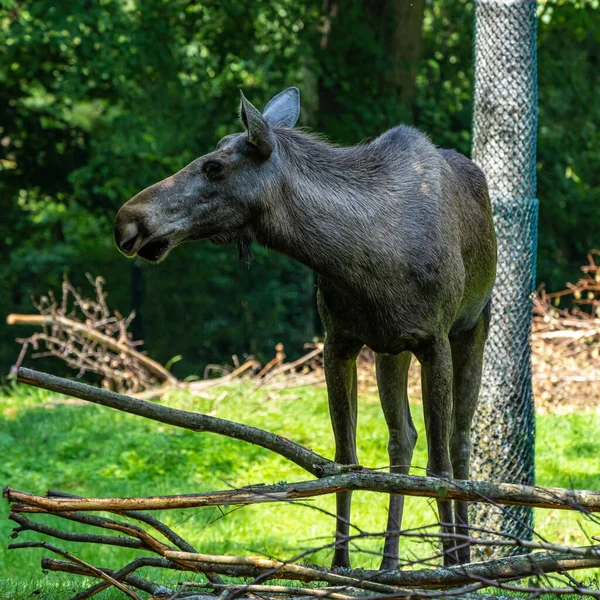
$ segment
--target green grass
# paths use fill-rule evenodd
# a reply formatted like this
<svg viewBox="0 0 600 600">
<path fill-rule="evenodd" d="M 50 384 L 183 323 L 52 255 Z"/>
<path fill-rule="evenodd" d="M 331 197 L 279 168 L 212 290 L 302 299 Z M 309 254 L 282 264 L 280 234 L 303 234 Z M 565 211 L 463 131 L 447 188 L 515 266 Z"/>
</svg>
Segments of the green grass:
<svg viewBox="0 0 600 600">
<path fill-rule="evenodd" d="M 306 473 L 281 458 L 255 446 L 209 434 L 197 434 L 92 405 L 71 405 L 58 402 L 59 398 L 38 390 L 21 388 L 0 398 L 0 483 L 38 494 L 51 487 L 86 496 L 127 496 L 199 492 L 249 484 L 307 479 Z M 334 498 L 324 497 L 311 502 L 310 506 L 265 504 L 231 511 L 224 517 L 217 508 L 181 510 L 157 515 L 184 536 L 199 552 L 259 554 L 289 559 L 303 549 L 329 543 L 334 525 L 332 517 L 311 507 L 317 506 L 334 513 Z M 227 393 L 216 409 L 218 416 L 254 425 L 282 434 L 329 457 L 333 452 L 325 390 L 319 387 L 296 388 L 281 392 L 251 391 L 240 384 L 214 392 L 215 399 L 223 390 Z M 536 455 L 537 475 L 539 485 L 600 489 L 600 414 L 539 415 Z M 39 598 L 64 598 L 83 585 L 81 579 L 53 573 L 43 576 L 38 565 L 44 551 L 35 549 L 6 552 L 5 547 L 13 525 L 7 518 L 7 502 L 0 505 L 0 533 L 4 541 L 0 550 L 0 600 L 27 597 L 36 589 L 46 590 Z M 363 465 L 380 468 L 388 464 L 385 425 L 376 396 L 362 395 L 359 412 L 359 457 Z M 600 535 L 600 529 L 573 512 L 540 510 L 536 512 L 536 528 L 542 535 L 558 543 L 587 544 L 586 535 Z M 385 528 L 385 501 L 375 493 L 356 493 L 351 519 L 365 531 L 380 531 Z M 130 550 L 100 547 L 84 547 L 62 542 L 58 545 L 97 565 L 117 568 L 136 555 Z M 407 498 L 403 526 L 415 527 L 436 521 L 434 503 L 425 499 Z M 163 402 L 171 406 L 203 412 L 211 412 L 216 401 L 173 394 Z M 412 407 L 419 438 L 413 461 L 416 468 L 426 466 L 425 436 L 420 405 Z M 353 557 L 355 567 L 377 568 L 379 558 L 364 552 Z M 312 562 L 327 563 L 332 553 L 325 549 L 309 557 Z M 380 543 L 374 539 L 361 547 L 378 552 Z M 22 541 L 41 537 L 28 532 L 20 535 Z M 116 598 L 120 595 L 107 592 L 102 598 Z M 62 523 L 66 527 L 78 529 L 77 525 Z M 410 550 L 405 544 L 401 552 Z"/>
</svg>

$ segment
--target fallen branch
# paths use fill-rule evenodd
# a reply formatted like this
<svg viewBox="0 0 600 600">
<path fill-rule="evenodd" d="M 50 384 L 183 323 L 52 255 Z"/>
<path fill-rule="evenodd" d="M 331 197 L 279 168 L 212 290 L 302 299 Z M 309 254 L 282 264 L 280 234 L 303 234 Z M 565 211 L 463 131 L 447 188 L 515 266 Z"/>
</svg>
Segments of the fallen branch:
<svg viewBox="0 0 600 600">
<path fill-rule="evenodd" d="M 438 589 L 484 581 L 494 582 L 571 570 L 597 567 L 600 563 L 599 558 L 584 560 L 575 558 L 567 553 L 542 553 L 525 556 L 516 556 L 452 567 L 389 572 L 359 569 L 344 569 L 342 574 L 328 569 L 292 564 L 256 557 L 219 556 L 184 553 L 169 553 L 168 555 L 194 564 L 200 572 L 210 568 L 223 574 L 235 577 L 254 578 L 271 572 L 264 580 L 283 579 L 307 582 L 323 582 L 347 589 L 351 587 L 391 595 L 401 591 L 397 586 L 403 588 Z M 171 569 L 183 570 L 181 566 L 173 561 L 146 558 L 139 559 L 134 569 L 128 566 L 128 574 L 143 566 L 158 566 Z M 63 562 L 52 559 L 43 559 L 42 568 L 75 572 L 74 567 L 68 567 Z M 205 587 L 220 588 L 220 584 L 201 584 Z"/>
<path fill-rule="evenodd" d="M 141 558 L 133 561 L 118 571 L 113 569 L 103 568 L 97 569 L 114 579 L 128 584 L 142 591 L 159 596 L 170 596 L 174 594 L 174 590 L 132 574 L 139 568 L 150 566 L 161 566 L 160 559 L 149 559 Z M 76 563 L 47 557 L 42 557 L 41 568 L 46 571 L 62 572 L 90 577 L 100 577 L 93 571 Z M 95 585 L 77 594 L 70 600 L 85 600 L 110 587 L 110 582 L 104 582 Z"/>
<path fill-rule="evenodd" d="M 141 600 L 141 598 L 131 590 L 115 579 L 110 575 L 63 550 L 47 542 L 24 542 L 20 543 L 9 544 L 8 549 L 15 549 L 29 547 L 43 548 L 62 556 L 72 562 L 79 565 L 89 571 L 95 576 L 102 579 L 116 587 L 134 600 Z"/>
<path fill-rule="evenodd" d="M 572 570 L 592 568 L 600 566 L 600 554 L 597 547 L 573 549 L 592 554 L 588 558 L 574 556 L 569 552 L 553 552 L 514 556 L 482 562 L 463 565 L 406 571 L 379 571 L 360 569 L 344 569 L 342 574 L 327 569 L 297 565 L 292 565 L 259 557 L 219 556 L 178 552 L 166 552 L 164 557 L 174 560 L 184 560 L 197 565 L 199 570 L 210 569 L 222 574 L 239 577 L 251 577 L 264 576 L 266 572 L 273 571 L 266 579 L 292 579 L 307 582 L 325 582 L 330 584 L 360 587 L 365 583 L 392 586 L 428 588 L 445 587 L 488 579 L 498 580 Z"/>
<path fill-rule="evenodd" d="M 600 512 L 600 492 L 572 490 L 475 481 L 445 481 L 432 477 L 423 477 L 386 473 L 376 473 L 360 470 L 348 472 L 349 466 L 338 465 L 302 446 L 275 434 L 260 429 L 205 415 L 170 408 L 21 367 L 17 375 L 19 381 L 169 424 L 197 431 L 207 431 L 246 441 L 273 451 L 297 464 L 313 475 L 332 474 L 320 480 L 280 486 L 266 486 L 259 489 L 233 490 L 204 494 L 164 497 L 124 499 L 55 499 L 36 497 L 35 501 L 20 500 L 13 490 L 6 489 L 9 498 L 50 510 L 153 510 L 170 507 L 181 508 L 222 504 L 248 504 L 305 498 L 340 491 L 360 490 L 429 497 L 490 502 L 513 505 L 526 505 L 540 508 L 583 509 L 592 512 Z"/>
<path fill-rule="evenodd" d="M 184 582 L 181 587 L 198 587 L 214 589 L 218 591 L 222 590 L 227 591 L 236 591 L 246 593 L 250 593 L 305 596 L 321 598 L 330 598 L 333 600 L 344 600 L 357 597 L 346 593 L 341 593 L 342 590 L 347 591 L 349 587 L 345 586 L 322 588 L 307 588 L 271 585 L 235 585 L 188 582 Z"/>
<path fill-rule="evenodd" d="M 3 494 L 8 500 L 51 512 L 70 511 L 94 511 L 103 510 L 115 512 L 134 510 L 154 510 L 192 508 L 211 506 L 244 505 L 300 500 L 345 491 L 369 491 L 425 497 L 487 502 L 509 505 L 525 505 L 540 508 L 600 512 L 600 491 L 573 490 L 465 480 L 444 481 L 434 477 L 415 476 L 381 472 L 374 472 L 364 469 L 296 483 L 280 483 L 272 485 L 257 485 L 239 489 L 193 494 L 128 498 L 51 498 L 33 495 L 8 487 L 4 488 Z M 24 512 L 33 512 L 19 507 Z"/>
<path fill-rule="evenodd" d="M 62 378 L 25 368 L 20 368 L 17 372 L 17 381 L 78 398 L 164 423 L 192 430 L 214 433 L 249 442 L 273 451 L 296 463 L 310 473 L 317 476 L 330 471 L 340 471 L 342 467 L 306 448 L 283 437 L 257 428 L 210 416 L 171 408 L 91 386 L 83 383 Z"/>
<path fill-rule="evenodd" d="M 486 546 L 513 545 L 552 551 L 443 568 L 423 568 L 415 570 L 377 571 L 358 569 L 334 570 L 256 557 L 216 556 L 200 553 L 154 517 L 138 511 L 295 501 L 345 491 L 376 491 L 384 493 L 580 511 L 584 513 L 600 513 L 600 492 L 475 481 L 449 480 L 433 477 L 420 477 L 368 470 L 356 465 L 340 465 L 292 441 L 267 431 L 214 417 L 170 408 L 21 367 L 17 373 L 19 381 L 182 428 L 215 433 L 255 444 L 278 453 L 319 479 L 288 484 L 262 485 L 209 493 L 139 498 L 82 498 L 52 491 L 46 498 L 6 487 L 3 494 L 12 504 L 10 517 L 20 525 L 13 533 L 29 530 L 72 542 L 118 545 L 157 553 L 157 557 L 131 563 L 119 571 L 94 567 L 44 542 L 11 544 L 10 548 L 41 547 L 64 556 L 69 561 L 44 562 L 53 569 L 92 575 L 104 580 L 75 597 L 80 600 L 90 597 L 112 584 L 134 598 L 138 597 L 126 585 L 152 593 L 155 597 L 164 596 L 210 599 L 206 594 L 183 595 L 184 590 L 159 589 L 150 581 L 133 574 L 140 566 L 204 573 L 210 581 L 209 587 L 227 597 L 236 597 L 242 594 L 285 593 L 276 586 L 261 586 L 262 582 L 277 579 L 325 584 L 336 587 L 331 600 L 346 600 L 357 594 L 391 598 L 423 598 L 458 597 L 492 586 L 518 591 L 522 589 L 506 583 L 519 578 L 600 566 L 600 547 L 569 548 L 542 542 L 531 542 L 510 538 L 481 540 L 467 536 L 451 535 L 455 543 Z M 43 513 L 124 534 L 128 537 L 68 532 L 30 520 L 22 513 Z M 162 542 L 137 525 L 87 514 L 99 510 L 113 512 L 145 523 L 164 535 L 177 549 Z M 393 535 L 439 541 L 444 534 L 416 532 L 397 532 Z M 216 574 L 253 579 L 248 585 L 225 583 Z M 574 583 L 571 587 L 559 588 L 556 593 L 589 593 L 588 589 Z M 299 598 L 309 595 L 324 597 L 326 593 L 310 591 L 296 593 Z M 386 535 L 360 533 L 351 540 Z M 322 549 L 334 546 L 335 541 L 326 543 Z M 464 586 L 452 590 L 438 591 L 453 586 Z"/>
<path fill-rule="evenodd" d="M 169 527 L 151 515 L 142 512 L 134 511 L 119 511 L 117 514 L 134 519 L 149 525 L 164 536 L 168 540 L 182 551 L 195 552 L 195 549 L 185 540 Z M 82 497 L 55 490 L 48 490 L 47 497 L 78 498 Z M 60 517 L 69 518 L 65 513 L 61 513 Z"/>
</svg>

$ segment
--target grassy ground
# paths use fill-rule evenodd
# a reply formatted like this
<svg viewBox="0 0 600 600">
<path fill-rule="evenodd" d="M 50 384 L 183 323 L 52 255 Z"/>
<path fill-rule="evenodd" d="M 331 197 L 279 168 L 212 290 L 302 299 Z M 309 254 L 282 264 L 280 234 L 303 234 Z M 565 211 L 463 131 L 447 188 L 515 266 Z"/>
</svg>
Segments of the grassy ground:
<svg viewBox="0 0 600 600">
<path fill-rule="evenodd" d="M 263 449 L 213 435 L 180 430 L 93 405 L 71 405 L 41 391 L 20 389 L 0 398 L 0 483 L 40 494 L 50 487 L 81 495 L 122 496 L 186 493 L 264 482 L 291 481 L 307 478 L 301 470 Z M 327 544 L 334 527 L 333 518 L 308 506 L 267 504 L 230 511 L 226 516 L 213 508 L 175 511 L 161 517 L 202 552 L 268 555 L 279 558 L 291 558 L 301 549 Z M 226 388 L 227 395 L 215 406 L 215 401 L 172 395 L 164 402 L 170 406 L 204 412 L 215 409 L 218 416 L 258 426 L 286 436 L 330 457 L 333 453 L 325 390 L 317 387 L 295 388 L 276 394 L 241 386 Z M 538 416 L 537 475 L 539 485 L 600 489 L 600 413 Z M 5 547 L 13 525 L 6 519 L 7 505 L 3 501 L 0 505 L 0 599 L 26 598 L 36 589 L 45 590 L 38 598 L 65 598 L 82 587 L 82 581 L 58 574 L 42 575 L 38 564 L 44 551 L 35 549 L 6 552 Z M 363 394 L 360 405 L 359 426 L 359 456 L 362 464 L 374 467 L 388 465 L 384 422 L 376 396 Z M 570 512 L 539 510 L 536 514 L 536 529 L 556 543 L 587 544 L 586 535 L 600 535 L 600 527 Z M 385 526 L 385 505 L 375 493 L 356 493 L 352 520 L 364 530 L 381 531 Z M 131 559 L 132 551 L 103 547 L 83 548 L 63 542 L 60 546 L 75 551 L 79 557 L 102 566 L 119 566 Z M 406 503 L 404 527 L 426 525 L 436 520 L 433 503 L 425 499 L 408 498 Z M 426 465 L 425 440 L 420 406 L 412 407 L 420 439 L 412 463 L 420 468 Z M 354 566 L 377 567 L 379 559 L 368 552 L 380 550 L 375 540 L 354 557 Z M 334 512 L 334 498 L 321 498 L 309 504 Z M 331 551 L 323 550 L 309 557 L 312 562 L 328 562 Z M 35 534 L 25 533 L 19 539 L 34 539 Z M 405 545 L 401 550 L 405 555 L 410 549 Z M 588 571 L 586 578 L 599 577 Z M 108 593 L 103 598 L 119 597 Z"/>
</svg>

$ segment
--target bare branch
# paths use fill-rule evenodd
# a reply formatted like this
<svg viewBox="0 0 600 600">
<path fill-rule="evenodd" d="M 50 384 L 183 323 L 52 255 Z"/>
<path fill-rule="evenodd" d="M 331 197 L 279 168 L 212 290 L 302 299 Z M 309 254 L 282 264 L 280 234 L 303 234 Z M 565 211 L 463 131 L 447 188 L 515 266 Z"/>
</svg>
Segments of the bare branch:
<svg viewBox="0 0 600 600">
<path fill-rule="evenodd" d="M 84 384 L 21 367 L 16 374 L 19 382 L 75 397 L 161 422 L 196 431 L 211 432 L 249 442 L 273 451 L 296 463 L 310 473 L 317 476 L 327 471 L 327 467 L 333 467 L 333 470 L 340 469 L 331 461 L 302 446 L 275 434 L 256 428 L 215 417 L 174 409 Z"/>
<path fill-rule="evenodd" d="M 64 329 L 78 333 L 90 340 L 116 353 L 122 353 L 134 359 L 142 365 L 160 381 L 165 381 L 175 385 L 179 382 L 174 376 L 161 365 L 147 356 L 131 348 L 120 340 L 116 340 L 84 324 L 69 318 L 58 315 L 33 315 L 11 314 L 7 318 L 7 325 L 32 325 L 45 326 L 59 325 Z"/>
<path fill-rule="evenodd" d="M 134 600 L 142 600 L 137 594 L 106 573 L 94 566 L 47 542 L 24 542 L 16 544 L 9 544 L 8 549 L 14 549 L 26 547 L 32 547 L 43 548 L 62 556 L 72 562 L 82 566 L 98 577 L 104 579 L 107 583 L 111 584 L 122 591 Z"/>
<path fill-rule="evenodd" d="M 386 493 L 436 498 L 440 497 L 470 501 L 491 502 L 509 505 L 525 505 L 543 508 L 600 512 L 600 492 L 541 487 L 461 480 L 442 481 L 438 478 L 374 472 L 365 469 L 330 476 L 315 480 L 287 484 L 261 485 L 237 489 L 205 493 L 137 498 L 48 498 L 29 494 L 8 487 L 4 488 L 3 494 L 9 501 L 29 505 L 53 512 L 78 510 L 85 511 L 106 510 L 110 511 L 139 510 L 152 510 L 227 505 L 245 505 L 298 500 L 345 491 L 374 491 Z"/>
</svg>

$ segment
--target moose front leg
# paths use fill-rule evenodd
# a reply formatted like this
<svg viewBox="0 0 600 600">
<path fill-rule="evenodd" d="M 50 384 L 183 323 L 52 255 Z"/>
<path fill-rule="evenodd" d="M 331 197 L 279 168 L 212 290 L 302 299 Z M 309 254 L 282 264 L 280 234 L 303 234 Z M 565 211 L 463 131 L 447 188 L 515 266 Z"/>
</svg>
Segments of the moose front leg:
<svg viewBox="0 0 600 600">
<path fill-rule="evenodd" d="M 356 444 L 357 390 L 356 358 L 362 347 L 361 343 L 344 341 L 332 335 L 327 335 L 324 346 L 324 365 L 328 395 L 330 414 L 335 440 L 335 461 L 342 464 L 357 464 Z M 350 567 L 348 540 L 350 518 L 351 492 L 336 493 L 337 514 L 336 521 L 336 544 L 332 563 L 333 567 Z"/>
<path fill-rule="evenodd" d="M 419 357 L 422 367 L 422 384 L 423 404 L 428 446 L 427 475 L 450 479 L 453 475 L 450 454 L 450 438 L 453 414 L 452 406 L 453 378 L 451 345 L 446 337 L 431 342 Z M 437 504 L 442 533 L 454 535 L 454 520 L 451 500 L 438 500 Z M 452 538 L 444 537 L 442 543 L 444 554 L 444 565 L 449 566 L 457 563 L 456 544 Z"/>
</svg>

